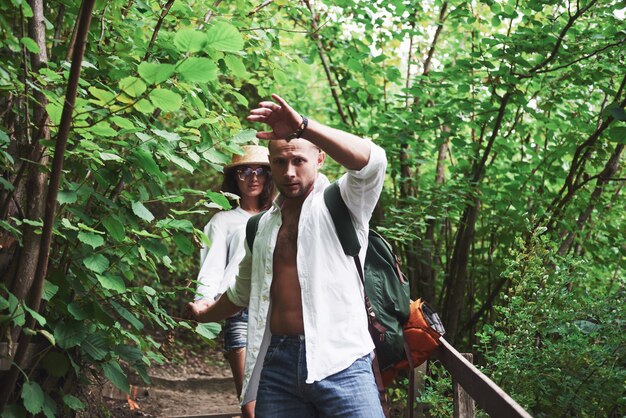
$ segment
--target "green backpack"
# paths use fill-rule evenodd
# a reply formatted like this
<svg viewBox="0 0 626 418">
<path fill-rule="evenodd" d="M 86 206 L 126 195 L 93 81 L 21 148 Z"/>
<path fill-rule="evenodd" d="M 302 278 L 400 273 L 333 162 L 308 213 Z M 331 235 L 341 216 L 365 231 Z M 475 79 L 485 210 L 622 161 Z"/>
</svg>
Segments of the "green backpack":
<svg viewBox="0 0 626 418">
<path fill-rule="evenodd" d="M 369 327 L 376 349 L 378 368 L 381 372 L 406 358 L 403 334 L 403 326 L 409 318 L 410 307 L 409 284 L 400 270 L 398 259 L 391 247 L 379 234 L 372 230 L 369 231 L 367 252 L 363 272 L 359 258 L 360 245 L 346 205 L 341 196 L 338 184 L 334 183 L 324 191 L 325 203 L 330 213 L 343 249 L 344 253 L 354 258 L 356 267 L 365 289 L 365 302 L 368 314 Z M 246 239 L 248 247 L 252 250 L 259 221 L 264 212 L 251 216 L 246 227 Z"/>
</svg>

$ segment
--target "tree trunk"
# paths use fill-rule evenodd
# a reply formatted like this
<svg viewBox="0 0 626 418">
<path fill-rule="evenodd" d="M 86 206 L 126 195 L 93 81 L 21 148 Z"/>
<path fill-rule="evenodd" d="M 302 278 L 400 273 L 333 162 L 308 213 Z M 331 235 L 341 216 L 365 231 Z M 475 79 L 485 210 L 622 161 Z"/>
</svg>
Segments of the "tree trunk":
<svg viewBox="0 0 626 418">
<path fill-rule="evenodd" d="M 481 203 L 480 199 L 475 194 L 471 202 L 466 207 L 460 220 L 450 265 L 446 280 L 446 294 L 443 312 L 444 320 L 446 326 L 448 341 L 453 344 L 458 332 L 461 310 L 465 301 L 465 290 L 467 279 L 467 271 L 471 246 L 474 234 L 475 226 Z M 506 108 L 512 93 L 508 92 L 500 100 L 500 105 L 491 135 L 482 156 L 474 165 L 472 171 L 471 182 L 473 193 L 477 193 L 476 189 L 483 177 L 485 168 L 495 141 L 499 133 Z"/>
<path fill-rule="evenodd" d="M 32 103 L 34 129 L 32 138 L 26 138 L 21 148 L 26 151 L 25 155 L 29 161 L 23 162 L 26 179 L 25 183 L 20 182 L 15 186 L 22 189 L 15 194 L 20 196 L 24 192 L 25 200 L 24 205 L 26 209 L 24 215 L 31 220 L 38 220 L 42 218 L 44 213 L 45 190 L 47 176 L 44 170 L 40 170 L 38 166 L 46 166 L 49 158 L 44 155 L 44 149 L 40 141 L 42 139 L 47 140 L 50 136 L 48 115 L 45 109 L 48 100 L 40 89 L 34 89 L 33 93 L 34 99 Z M 36 227 L 24 224 L 23 233 L 23 247 L 19 253 L 19 258 L 16 273 L 11 282 L 10 289 L 19 300 L 23 301 L 31 288 L 36 268 L 36 261 L 39 255 L 40 235 L 35 233 Z M 48 65 L 47 49 L 45 35 L 45 27 L 44 8 L 42 0 L 32 0 L 30 3 L 33 13 L 28 25 L 30 37 L 35 40 L 39 48 L 39 52 L 30 55 L 31 71 L 36 72 Z M 28 132 L 28 127 L 22 127 L 24 132 Z"/>
<path fill-rule="evenodd" d="M 57 137 L 49 184 L 45 202 L 45 212 L 38 259 L 31 289 L 28 293 L 28 305 L 34 311 L 38 311 L 40 307 L 44 282 L 47 272 L 58 191 L 63 168 L 64 154 L 72 122 L 72 116 L 77 92 L 85 46 L 95 0 L 84 0 L 81 9 L 75 45 L 61 120 Z M 23 370 L 26 351 L 31 339 L 31 335 L 23 334 L 19 342 L 13 365 L 3 380 L 3 392 L 0 396 L 0 410 L 2 410 L 13 393 L 21 370 Z M 43 24 L 43 5 L 38 0 L 34 0 L 31 6 L 35 11 L 35 5 L 41 9 L 41 24 Z M 27 321 L 26 326 L 31 329 L 36 328 L 35 320 L 31 315 Z M 39 16 L 35 12 L 35 17 Z"/>
<path fill-rule="evenodd" d="M 581 232 L 595 207 L 604 189 L 610 178 L 618 172 L 620 165 L 620 157 L 624 148 L 624 144 L 618 144 L 602 171 L 598 176 L 597 184 L 589 199 L 588 205 L 583 212 L 579 215 L 576 226 L 572 231 L 568 232 L 558 250 L 558 255 L 564 255 L 568 253 L 576 236 Z"/>
</svg>

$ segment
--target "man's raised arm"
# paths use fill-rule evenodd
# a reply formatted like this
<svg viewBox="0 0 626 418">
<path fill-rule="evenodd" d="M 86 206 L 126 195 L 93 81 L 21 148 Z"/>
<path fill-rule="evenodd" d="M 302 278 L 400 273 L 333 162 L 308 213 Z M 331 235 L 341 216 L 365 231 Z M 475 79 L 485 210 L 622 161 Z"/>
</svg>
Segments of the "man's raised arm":
<svg viewBox="0 0 626 418">
<path fill-rule="evenodd" d="M 324 125 L 313 120 L 309 120 L 305 123 L 303 117 L 284 101 L 280 96 L 273 94 L 272 98 L 277 102 L 267 101 L 261 102 L 258 108 L 251 110 L 247 120 L 266 124 L 273 130 L 257 133 L 257 138 L 270 140 L 279 139 L 289 139 L 295 134 L 315 144 L 337 162 L 346 168 L 352 170 L 359 170 L 365 166 L 369 160 L 371 148 L 371 142 L 350 133 Z"/>
</svg>

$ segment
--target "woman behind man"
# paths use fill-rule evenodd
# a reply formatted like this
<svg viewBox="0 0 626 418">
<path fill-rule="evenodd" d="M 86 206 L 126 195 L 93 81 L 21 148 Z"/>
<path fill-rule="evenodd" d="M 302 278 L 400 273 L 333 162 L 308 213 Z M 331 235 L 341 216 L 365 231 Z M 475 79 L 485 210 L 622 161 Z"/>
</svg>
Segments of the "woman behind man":
<svg viewBox="0 0 626 418">
<path fill-rule="evenodd" d="M 240 262 L 244 255 L 245 226 L 249 217 L 270 207 L 274 193 L 274 186 L 269 169 L 268 151 L 266 147 L 252 145 L 243 147 L 244 155 L 234 155 L 230 164 L 224 168 L 224 176 L 221 190 L 239 196 L 239 201 L 232 201 L 234 209 L 227 211 L 216 213 L 205 227 L 204 232 L 211 242 L 210 248 L 201 248 L 201 268 L 197 279 L 198 283 L 196 300 L 192 303 L 198 308 L 202 305 L 215 300 L 234 282 Z M 241 396 L 248 318 L 247 308 L 226 319 L 224 327 L 224 351 L 231 368 L 238 396 Z M 243 417 L 254 417 L 254 401 L 242 406 Z"/>
</svg>

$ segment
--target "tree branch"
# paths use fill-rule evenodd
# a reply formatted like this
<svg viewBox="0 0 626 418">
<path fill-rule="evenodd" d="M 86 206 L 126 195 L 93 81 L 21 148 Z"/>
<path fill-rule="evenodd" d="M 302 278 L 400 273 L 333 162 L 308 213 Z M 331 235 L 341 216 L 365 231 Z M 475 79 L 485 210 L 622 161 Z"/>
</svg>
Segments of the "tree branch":
<svg viewBox="0 0 626 418">
<path fill-rule="evenodd" d="M 163 7 L 161 13 L 154 30 L 150 41 L 147 48 L 143 61 L 147 61 L 151 54 L 151 50 L 155 43 L 161 26 L 164 20 L 173 4 L 175 0 L 168 0 L 166 4 Z"/>
<path fill-rule="evenodd" d="M 443 23 L 445 22 L 446 16 L 445 14 L 448 6 L 448 2 L 444 2 L 441 7 L 437 24 L 437 28 L 436 30 L 424 64 L 423 74 L 428 75 L 431 65 L 432 60 L 437 44 L 440 35 L 443 29 Z"/>
<path fill-rule="evenodd" d="M 259 11 L 267 6 L 273 2 L 275 0 L 266 0 L 260 5 L 256 7 L 250 12 L 249 12 L 247 16 L 249 17 L 255 14 Z"/>
<path fill-rule="evenodd" d="M 557 41 L 552 50 L 549 56 L 543 61 L 539 63 L 529 70 L 528 74 L 521 76 L 521 78 L 526 78 L 530 77 L 542 68 L 546 66 L 555 59 L 563 41 L 566 35 L 570 28 L 574 25 L 575 21 L 594 5 L 598 0 L 592 0 L 584 7 L 577 10 L 575 14 L 571 15 L 571 13 L 568 21 L 557 37 Z"/>
<path fill-rule="evenodd" d="M 312 39 L 315 41 L 318 51 L 330 88 L 334 100 L 340 117 L 345 125 L 349 126 L 350 124 L 341 103 L 337 90 L 337 86 L 333 78 L 328 61 L 324 53 L 323 46 L 319 37 L 317 21 L 317 16 L 309 0 L 304 0 L 311 14 L 312 22 L 313 34 L 311 34 Z"/>
<path fill-rule="evenodd" d="M 217 8 L 221 2 L 223 0 L 215 0 L 212 6 L 212 9 L 209 10 L 205 16 L 204 21 L 203 23 L 199 25 L 199 30 L 202 30 L 204 27 L 204 25 L 209 23 L 213 16 L 213 9 Z"/>
</svg>

